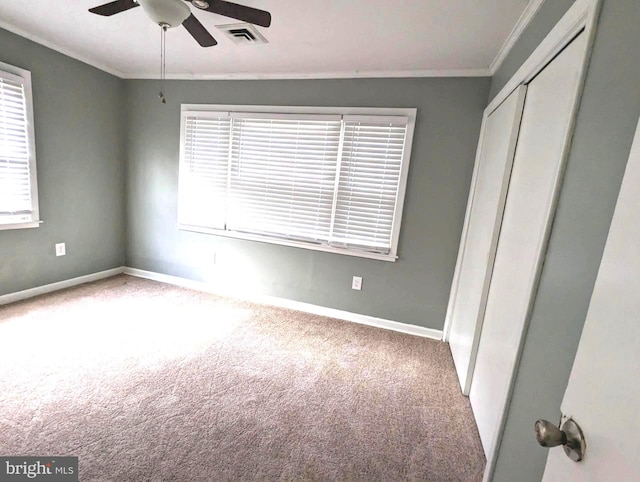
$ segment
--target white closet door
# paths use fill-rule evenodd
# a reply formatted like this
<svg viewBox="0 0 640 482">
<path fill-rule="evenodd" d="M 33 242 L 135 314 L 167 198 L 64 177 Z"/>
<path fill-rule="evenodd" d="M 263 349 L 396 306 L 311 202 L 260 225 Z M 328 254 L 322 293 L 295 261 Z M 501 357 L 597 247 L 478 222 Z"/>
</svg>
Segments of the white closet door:
<svg viewBox="0 0 640 482">
<path fill-rule="evenodd" d="M 470 203 L 462 241 L 450 307 L 451 327 L 449 342 L 463 394 L 468 395 L 481 326 L 479 322 L 483 313 L 486 299 L 509 179 L 511 171 L 526 90 L 526 86 L 520 86 L 501 104 L 485 118 L 482 138 L 480 143 L 476 174 L 470 197 Z"/>
<path fill-rule="evenodd" d="M 527 94 L 498 244 L 470 392 L 470 399 L 487 459 L 492 461 L 502 430 L 504 413 L 510 396 L 513 376 L 519 357 L 520 347 L 546 246 L 565 155 L 586 44 L 586 36 L 581 34 L 529 83 Z"/>
</svg>

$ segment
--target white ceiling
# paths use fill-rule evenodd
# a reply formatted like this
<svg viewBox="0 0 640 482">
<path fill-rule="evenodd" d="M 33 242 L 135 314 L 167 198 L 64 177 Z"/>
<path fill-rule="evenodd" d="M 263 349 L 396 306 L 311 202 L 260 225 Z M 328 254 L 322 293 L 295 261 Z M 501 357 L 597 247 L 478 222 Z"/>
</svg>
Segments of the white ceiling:
<svg viewBox="0 0 640 482">
<path fill-rule="evenodd" d="M 454 75 L 489 75 L 490 68 L 514 28 L 518 31 L 538 0 L 406 0 L 237 0 L 238 3 L 270 11 L 272 15 L 271 28 L 256 27 L 270 42 L 263 45 L 237 46 L 215 27 L 239 21 L 193 9 L 195 15 L 220 44 L 209 48 L 201 48 L 184 28 L 171 29 L 167 34 L 167 73 L 170 78 L 407 76 Z M 107 18 L 89 13 L 88 9 L 109 0 L 0 0 L 0 26 L 124 78 L 149 78 L 158 76 L 159 67 L 160 29 L 149 20 L 140 7 Z"/>
</svg>

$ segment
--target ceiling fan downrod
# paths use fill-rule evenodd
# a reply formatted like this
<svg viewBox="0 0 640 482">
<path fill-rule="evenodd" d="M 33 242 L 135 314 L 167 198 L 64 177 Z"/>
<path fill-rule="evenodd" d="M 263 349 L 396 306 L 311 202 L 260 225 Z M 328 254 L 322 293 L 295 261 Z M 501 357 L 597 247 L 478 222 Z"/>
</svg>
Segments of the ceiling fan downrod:
<svg viewBox="0 0 640 482">
<path fill-rule="evenodd" d="M 161 31 L 161 42 L 160 65 L 160 88 L 159 97 L 162 103 L 166 105 L 165 89 L 166 67 L 166 33 L 169 25 L 165 23 L 160 23 Z"/>
</svg>

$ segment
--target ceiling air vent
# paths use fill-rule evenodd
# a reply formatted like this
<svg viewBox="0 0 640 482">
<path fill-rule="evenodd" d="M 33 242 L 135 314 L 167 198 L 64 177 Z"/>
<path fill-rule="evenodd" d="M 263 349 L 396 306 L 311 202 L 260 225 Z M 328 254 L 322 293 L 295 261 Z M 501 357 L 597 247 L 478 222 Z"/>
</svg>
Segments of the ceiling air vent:
<svg viewBox="0 0 640 482">
<path fill-rule="evenodd" d="M 223 32 L 235 43 L 239 45 L 248 45 L 263 44 L 268 42 L 257 30 L 252 24 L 245 23 L 220 25 L 216 27 Z"/>
</svg>

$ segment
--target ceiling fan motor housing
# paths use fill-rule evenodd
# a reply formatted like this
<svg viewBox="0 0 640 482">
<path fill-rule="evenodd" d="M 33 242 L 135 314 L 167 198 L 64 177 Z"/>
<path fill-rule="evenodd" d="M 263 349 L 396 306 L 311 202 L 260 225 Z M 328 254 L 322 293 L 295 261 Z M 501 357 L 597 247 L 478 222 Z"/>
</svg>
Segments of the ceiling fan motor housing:
<svg viewBox="0 0 640 482">
<path fill-rule="evenodd" d="M 145 12 L 153 22 L 161 26 L 167 26 L 171 28 L 180 26 L 191 14 L 190 7 L 180 0 L 137 0 Z"/>
<path fill-rule="evenodd" d="M 169 28 L 174 28 L 182 25 L 197 42 L 203 47 L 209 47 L 217 45 L 217 41 L 191 12 L 190 6 L 192 5 L 204 11 L 240 20 L 246 23 L 269 27 L 271 23 L 271 14 L 267 11 L 257 9 L 229 1 L 213 0 L 113 0 L 105 4 L 90 8 L 89 12 L 100 16 L 107 17 L 141 6 L 147 15 L 153 22 L 161 27 L 164 33 Z M 256 31 L 250 35 L 246 35 L 247 40 L 254 40 L 260 38 L 260 34 Z M 253 27 L 249 25 L 244 29 Z"/>
</svg>

